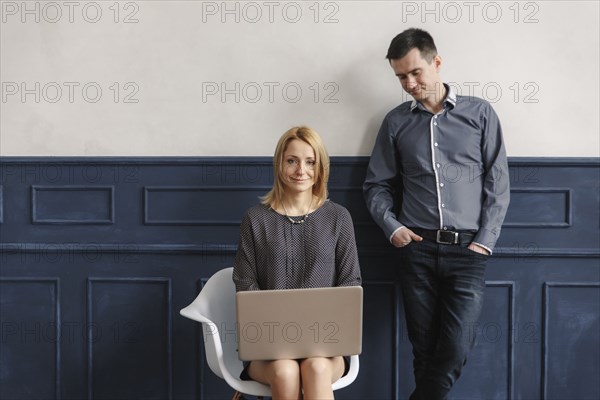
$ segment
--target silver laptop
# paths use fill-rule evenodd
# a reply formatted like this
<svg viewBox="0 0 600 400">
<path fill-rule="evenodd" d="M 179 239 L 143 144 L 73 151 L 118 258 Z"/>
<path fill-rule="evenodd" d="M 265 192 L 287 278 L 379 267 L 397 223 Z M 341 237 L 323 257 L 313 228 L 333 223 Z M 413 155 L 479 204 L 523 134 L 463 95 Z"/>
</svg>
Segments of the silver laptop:
<svg viewBox="0 0 600 400">
<path fill-rule="evenodd" d="M 236 293 L 236 300 L 238 331 L 238 350 L 240 359 L 246 361 L 257 360 L 294 359 L 320 356 L 324 357 L 356 355 L 362 353 L 362 286 L 345 287 L 277 290 L 245 291 Z"/>
</svg>

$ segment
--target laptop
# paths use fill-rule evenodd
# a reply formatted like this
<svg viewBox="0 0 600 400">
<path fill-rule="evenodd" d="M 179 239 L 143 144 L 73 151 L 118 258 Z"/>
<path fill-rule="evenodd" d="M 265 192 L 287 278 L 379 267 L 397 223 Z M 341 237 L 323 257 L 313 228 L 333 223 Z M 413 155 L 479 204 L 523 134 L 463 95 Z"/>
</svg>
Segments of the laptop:
<svg viewBox="0 0 600 400">
<path fill-rule="evenodd" d="M 362 287 L 357 286 L 336 287 L 301 289 L 245 291 L 236 293 L 236 304 L 238 336 L 238 356 L 242 361 L 285 359 L 295 359 L 320 356 L 324 357 L 357 355 L 362 351 Z"/>
</svg>

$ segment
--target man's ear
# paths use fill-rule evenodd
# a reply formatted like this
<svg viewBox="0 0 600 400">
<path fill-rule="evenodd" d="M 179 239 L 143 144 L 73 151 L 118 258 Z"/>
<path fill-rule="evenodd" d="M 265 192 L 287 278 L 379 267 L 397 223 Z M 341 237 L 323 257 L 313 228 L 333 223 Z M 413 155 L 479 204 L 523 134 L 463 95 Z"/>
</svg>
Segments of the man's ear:
<svg viewBox="0 0 600 400">
<path fill-rule="evenodd" d="M 436 71 L 439 71 L 441 68 L 442 64 L 442 60 L 441 56 L 437 55 L 435 55 L 432 61 L 433 65 L 434 64 Z"/>
</svg>

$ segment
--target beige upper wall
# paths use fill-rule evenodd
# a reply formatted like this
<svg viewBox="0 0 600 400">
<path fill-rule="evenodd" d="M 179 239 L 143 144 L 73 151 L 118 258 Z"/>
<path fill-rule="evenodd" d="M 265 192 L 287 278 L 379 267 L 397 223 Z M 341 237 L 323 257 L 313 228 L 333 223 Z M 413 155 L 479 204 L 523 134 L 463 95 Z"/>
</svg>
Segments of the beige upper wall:
<svg viewBox="0 0 600 400">
<path fill-rule="evenodd" d="M 469 2 L 374 1 L 294 2 L 272 1 L 243 2 L 159 1 L 34 2 L 2 1 L 0 74 L 2 83 L 0 154 L 6 156 L 30 155 L 35 156 L 258 156 L 271 155 L 278 137 L 288 128 L 299 123 L 313 126 L 322 134 L 331 155 L 369 155 L 380 123 L 386 112 L 407 98 L 384 58 L 391 37 L 408 27 L 420 27 L 432 33 L 444 62 L 442 76 L 463 94 L 472 94 L 490 100 L 501 118 L 509 156 L 599 156 L 599 3 L 595 1 Z"/>
</svg>

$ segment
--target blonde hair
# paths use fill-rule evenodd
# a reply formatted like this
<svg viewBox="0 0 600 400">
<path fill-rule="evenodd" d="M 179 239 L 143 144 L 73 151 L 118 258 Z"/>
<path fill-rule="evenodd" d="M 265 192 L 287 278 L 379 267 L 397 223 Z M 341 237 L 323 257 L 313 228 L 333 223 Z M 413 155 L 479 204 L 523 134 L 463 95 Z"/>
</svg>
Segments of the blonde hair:
<svg viewBox="0 0 600 400">
<path fill-rule="evenodd" d="M 265 195 L 261 197 L 261 203 L 273 207 L 279 206 L 282 202 L 285 186 L 283 178 L 284 156 L 285 151 L 289 143 L 294 140 L 299 140 L 304 142 L 311 146 L 315 154 L 315 163 L 313 179 L 315 183 L 312 188 L 312 192 L 318 199 L 317 207 L 321 205 L 328 197 L 327 183 L 329 178 L 329 157 L 320 136 L 316 131 L 309 127 L 303 126 L 291 128 L 281 136 L 277 144 L 273 160 L 273 166 L 274 180 L 272 189 Z"/>
</svg>

